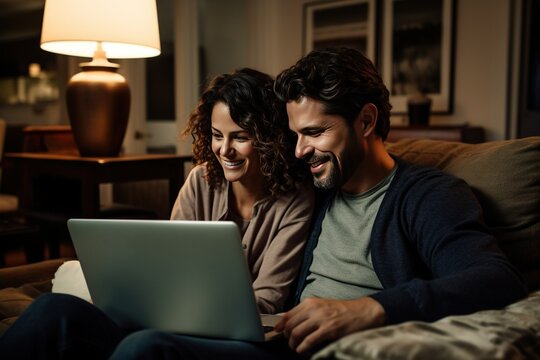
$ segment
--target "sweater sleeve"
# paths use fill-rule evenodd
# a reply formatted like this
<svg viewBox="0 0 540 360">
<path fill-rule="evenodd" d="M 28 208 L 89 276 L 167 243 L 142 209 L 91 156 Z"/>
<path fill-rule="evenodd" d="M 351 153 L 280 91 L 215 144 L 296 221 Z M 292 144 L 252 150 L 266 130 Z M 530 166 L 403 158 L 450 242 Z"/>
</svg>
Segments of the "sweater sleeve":
<svg viewBox="0 0 540 360">
<path fill-rule="evenodd" d="M 498 247 L 495 239 L 483 223 L 481 208 L 471 190 L 463 181 L 432 170 L 416 170 L 402 175 L 381 205 L 376 228 L 372 234 L 372 251 L 374 267 L 385 289 L 371 296 L 384 307 L 388 324 L 414 320 L 432 321 L 450 315 L 466 314 L 485 309 L 500 308 L 525 296 L 527 291 L 521 276 Z"/>
<path fill-rule="evenodd" d="M 204 170 L 203 166 L 199 165 L 190 171 L 182 187 L 179 192 L 171 213 L 170 220 L 197 220 L 196 208 L 197 204 L 197 194 L 198 188 L 202 178 Z"/>
<path fill-rule="evenodd" d="M 303 252 L 309 228 L 314 205 L 313 193 L 311 187 L 303 187 L 296 191 L 276 226 L 277 230 L 271 239 L 268 239 L 268 246 L 266 250 L 257 276 L 254 280 L 253 286 L 259 309 L 265 313 L 274 313 L 283 311 L 286 300 L 290 294 L 300 266 L 302 261 Z M 270 221 L 267 216 L 266 221 Z"/>
</svg>

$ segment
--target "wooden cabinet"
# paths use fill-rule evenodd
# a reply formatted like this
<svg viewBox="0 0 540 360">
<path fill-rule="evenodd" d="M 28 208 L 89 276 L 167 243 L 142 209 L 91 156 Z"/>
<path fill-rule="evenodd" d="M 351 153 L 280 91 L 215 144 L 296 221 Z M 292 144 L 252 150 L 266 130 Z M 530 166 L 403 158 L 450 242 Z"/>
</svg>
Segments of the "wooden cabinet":
<svg viewBox="0 0 540 360">
<path fill-rule="evenodd" d="M 393 142 L 407 138 L 423 138 L 437 140 L 455 141 L 469 143 L 480 143 L 485 141 L 485 132 L 482 127 L 460 126 L 424 126 L 417 125 L 413 126 L 392 126 L 389 133 L 386 142 Z"/>
</svg>

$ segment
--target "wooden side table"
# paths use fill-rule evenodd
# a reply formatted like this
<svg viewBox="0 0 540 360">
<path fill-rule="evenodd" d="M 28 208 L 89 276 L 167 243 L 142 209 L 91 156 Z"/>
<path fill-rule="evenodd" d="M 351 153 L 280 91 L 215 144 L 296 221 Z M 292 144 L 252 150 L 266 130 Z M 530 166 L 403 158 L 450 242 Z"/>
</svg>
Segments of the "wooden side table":
<svg viewBox="0 0 540 360">
<path fill-rule="evenodd" d="M 18 192 L 20 212 L 29 219 L 37 222 L 45 233 L 52 258 L 59 256 L 59 238 L 63 239 L 67 237 L 66 219 L 73 217 L 92 218 L 111 217 L 101 211 L 99 185 L 103 183 L 113 183 L 165 179 L 168 183 L 168 195 L 163 201 L 167 202 L 170 211 L 173 206 L 179 190 L 184 180 L 184 163 L 191 160 L 190 156 L 148 154 L 142 155 L 123 155 L 118 157 L 96 158 L 54 153 L 6 153 L 5 160 L 13 170 L 19 182 Z"/>
<path fill-rule="evenodd" d="M 393 142 L 407 138 L 424 138 L 438 140 L 455 141 L 469 143 L 480 143 L 485 141 L 485 132 L 482 127 L 462 126 L 439 126 L 435 125 L 431 126 L 412 125 L 410 126 L 392 126 L 389 133 L 386 141 Z"/>
<path fill-rule="evenodd" d="M 103 158 L 82 157 L 70 155 L 47 153 L 6 153 L 5 162 L 11 162 L 20 181 L 19 192 L 20 208 L 23 213 L 42 212 L 52 212 L 53 205 L 40 200 L 39 187 L 40 179 L 44 178 L 61 179 L 70 179 L 74 181 L 75 189 L 80 189 L 77 200 L 80 204 L 80 209 L 73 215 L 89 218 L 95 218 L 99 216 L 100 207 L 99 198 L 99 184 L 108 183 L 163 179 L 168 180 L 169 193 L 167 200 L 171 209 L 185 177 L 183 167 L 186 161 L 190 161 L 191 157 L 172 155 L 147 154 L 143 155 L 125 155 L 117 157 Z M 57 200 L 61 200 L 63 194 L 59 192 Z"/>
</svg>

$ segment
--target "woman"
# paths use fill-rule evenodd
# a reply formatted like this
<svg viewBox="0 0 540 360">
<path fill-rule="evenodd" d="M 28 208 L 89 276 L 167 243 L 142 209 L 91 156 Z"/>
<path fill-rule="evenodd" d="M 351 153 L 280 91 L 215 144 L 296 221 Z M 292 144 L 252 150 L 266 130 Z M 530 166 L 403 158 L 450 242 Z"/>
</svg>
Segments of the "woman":
<svg viewBox="0 0 540 360">
<path fill-rule="evenodd" d="M 216 77 L 203 94 L 197 107 L 191 115 L 186 133 L 193 136 L 194 167 L 181 190 L 171 215 L 171 220 L 230 220 L 237 224 L 242 234 L 242 241 L 253 280 L 253 285 L 259 308 L 264 314 L 283 311 L 285 302 L 300 264 L 313 206 L 313 194 L 306 170 L 293 156 L 294 140 L 290 131 L 284 105 L 277 100 L 272 90 L 273 80 L 267 75 L 248 68 Z M 0 339 L 0 356 L 7 358 L 90 358 L 107 358 L 128 334 L 96 307 L 76 297 L 62 294 L 48 294 L 37 299 L 4 334 Z"/>
<path fill-rule="evenodd" d="M 180 192 L 171 215 L 171 220 L 228 220 L 236 223 L 242 235 L 242 240 L 253 281 L 253 286 L 260 311 L 264 313 L 273 313 L 281 311 L 300 264 L 304 241 L 306 237 L 313 206 L 311 186 L 306 185 L 308 174 L 304 164 L 294 157 L 294 138 L 288 127 L 288 121 L 284 104 L 278 101 L 273 92 L 273 81 L 271 77 L 255 70 L 245 68 L 232 73 L 216 77 L 202 95 L 197 107 L 191 114 L 185 135 L 191 134 L 194 140 L 193 150 L 196 167 L 192 170 Z"/>
</svg>

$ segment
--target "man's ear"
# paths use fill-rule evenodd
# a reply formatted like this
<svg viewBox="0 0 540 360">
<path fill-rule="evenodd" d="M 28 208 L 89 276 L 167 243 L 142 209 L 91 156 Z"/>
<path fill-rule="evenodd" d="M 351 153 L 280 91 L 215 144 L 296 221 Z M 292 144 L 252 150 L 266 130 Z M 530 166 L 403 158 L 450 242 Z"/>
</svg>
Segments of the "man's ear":
<svg viewBox="0 0 540 360">
<path fill-rule="evenodd" d="M 378 114 L 378 110 L 376 106 L 372 103 L 366 103 L 363 107 L 358 115 L 356 120 L 356 124 L 362 131 L 364 136 L 368 136 L 375 131 L 375 129 L 377 122 Z"/>
</svg>

